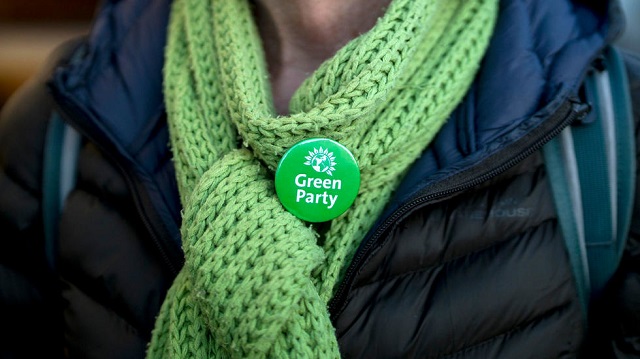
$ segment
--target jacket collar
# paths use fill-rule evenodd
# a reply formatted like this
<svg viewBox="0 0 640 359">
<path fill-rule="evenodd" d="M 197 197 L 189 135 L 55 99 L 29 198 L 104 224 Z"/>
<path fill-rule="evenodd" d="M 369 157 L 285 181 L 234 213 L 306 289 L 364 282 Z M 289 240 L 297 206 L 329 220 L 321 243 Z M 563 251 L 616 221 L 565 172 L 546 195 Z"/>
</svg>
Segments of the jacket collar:
<svg viewBox="0 0 640 359">
<path fill-rule="evenodd" d="M 571 99 L 577 99 L 582 81 L 592 62 L 600 52 L 621 31 L 621 11 L 617 2 L 600 2 L 595 6 L 593 2 L 579 1 L 519 1 L 501 0 L 499 17 L 491 42 L 473 86 L 431 145 L 416 162 L 399 188 L 387 212 L 391 213 L 400 205 L 420 193 L 424 187 L 469 169 L 482 159 L 496 153 L 527 136 Z"/>
<path fill-rule="evenodd" d="M 430 147 L 416 163 L 399 189 L 390 210 L 412 196 L 428 183 L 444 178 L 448 173 L 459 171 L 527 134 L 534 127 L 555 111 L 571 97 L 577 95 L 580 83 L 591 61 L 619 29 L 609 20 L 619 12 L 616 3 L 579 1 L 533 1 L 503 0 L 500 6 L 500 16 L 490 45 L 474 85 Z M 145 0 L 123 1 L 112 0 L 105 3 L 99 13 L 80 60 L 56 71 L 52 87 L 62 105 L 77 113 L 77 126 L 109 150 L 126 159 L 142 172 L 151 173 L 150 180 L 162 189 L 166 187 L 176 191 L 172 180 L 173 168 L 158 171 L 157 158 L 166 158 L 168 138 L 163 115 L 162 69 L 170 0 Z M 175 221 L 180 216 L 176 193 L 164 199 Z"/>
</svg>

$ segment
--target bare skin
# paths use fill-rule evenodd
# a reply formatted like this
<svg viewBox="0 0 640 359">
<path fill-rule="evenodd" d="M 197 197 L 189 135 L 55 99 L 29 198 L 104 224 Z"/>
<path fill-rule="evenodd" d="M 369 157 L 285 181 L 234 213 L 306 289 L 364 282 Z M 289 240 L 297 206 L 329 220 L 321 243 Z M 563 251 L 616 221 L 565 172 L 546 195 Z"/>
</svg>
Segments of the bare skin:
<svg viewBox="0 0 640 359">
<path fill-rule="evenodd" d="M 326 60 L 331 57 L 350 40 L 369 30 L 384 13 L 390 0 L 256 0 L 255 15 L 265 51 L 276 111 L 280 114 L 287 114 L 289 102 L 293 94 L 303 81 Z"/>
</svg>

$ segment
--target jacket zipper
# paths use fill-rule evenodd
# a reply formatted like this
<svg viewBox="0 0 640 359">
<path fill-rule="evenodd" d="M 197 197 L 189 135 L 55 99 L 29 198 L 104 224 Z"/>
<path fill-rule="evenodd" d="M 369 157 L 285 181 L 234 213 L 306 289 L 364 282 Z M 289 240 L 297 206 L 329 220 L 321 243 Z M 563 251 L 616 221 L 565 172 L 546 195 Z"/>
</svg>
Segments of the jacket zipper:
<svg viewBox="0 0 640 359">
<path fill-rule="evenodd" d="M 385 233 L 400 219 L 417 209 L 459 192 L 472 188 L 504 172 L 540 149 L 565 128 L 575 121 L 584 117 L 590 110 L 590 106 L 577 100 L 571 99 L 562 104 L 556 111 L 540 128 L 534 136 L 520 140 L 495 154 L 491 155 L 487 161 L 492 162 L 495 158 L 496 162 L 488 166 L 484 161 L 461 173 L 459 179 L 441 181 L 426 188 L 419 194 L 396 210 L 379 225 L 373 234 L 367 238 L 357 251 L 329 305 L 329 310 L 332 320 L 336 319 L 346 303 L 347 295 L 355 276 Z M 511 152 L 513 146 L 517 147 L 509 158 L 505 160 L 500 159 L 505 152 Z"/>
<path fill-rule="evenodd" d="M 166 267 L 172 274 L 175 278 L 183 264 L 183 260 L 181 255 L 172 255 L 175 251 L 171 249 L 169 242 L 168 234 L 163 235 L 152 225 L 152 221 L 146 209 L 152 207 L 144 197 L 143 199 L 137 189 L 143 187 L 126 168 L 124 161 L 120 155 L 114 155 L 112 151 L 95 136 L 91 133 L 90 129 L 80 126 L 76 118 L 83 118 L 86 122 L 88 116 L 75 101 L 69 99 L 57 89 L 54 89 L 53 95 L 56 100 L 55 105 L 65 119 L 70 124 L 84 136 L 96 145 L 103 153 L 111 158 L 116 165 L 119 171 L 123 176 L 132 195 L 136 209 L 147 231 L 150 235 L 161 258 Z"/>
</svg>

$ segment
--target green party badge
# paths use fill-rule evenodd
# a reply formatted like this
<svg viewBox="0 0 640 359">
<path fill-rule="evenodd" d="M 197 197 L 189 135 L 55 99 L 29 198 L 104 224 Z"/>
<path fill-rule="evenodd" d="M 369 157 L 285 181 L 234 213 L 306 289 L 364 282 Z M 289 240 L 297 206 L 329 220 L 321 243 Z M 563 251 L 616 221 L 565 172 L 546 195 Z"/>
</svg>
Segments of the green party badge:
<svg viewBox="0 0 640 359">
<path fill-rule="evenodd" d="M 353 204 L 360 187 L 360 172 L 355 158 L 347 148 L 338 142 L 325 138 L 315 138 L 301 141 L 290 148 L 284 155 L 278 165 L 275 175 L 275 186 L 277 194 L 284 208 L 300 219 L 310 222 L 325 222 L 340 216 Z"/>
</svg>

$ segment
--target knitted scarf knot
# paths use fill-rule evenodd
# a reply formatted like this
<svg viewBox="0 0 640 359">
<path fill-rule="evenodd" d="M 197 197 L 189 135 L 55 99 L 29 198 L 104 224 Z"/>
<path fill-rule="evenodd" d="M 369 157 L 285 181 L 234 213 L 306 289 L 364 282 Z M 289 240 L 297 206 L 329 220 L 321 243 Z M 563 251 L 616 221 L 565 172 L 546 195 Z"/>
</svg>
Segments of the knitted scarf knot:
<svg viewBox="0 0 640 359">
<path fill-rule="evenodd" d="M 266 357 L 335 358 L 341 356 L 326 306 L 361 240 L 380 214 L 408 167 L 423 152 L 470 86 L 489 41 L 497 13 L 497 0 L 395 0 L 371 30 L 351 41 L 302 84 L 290 102 L 290 116 L 275 116 L 262 46 L 247 0 L 175 0 L 172 7 L 164 75 L 164 90 L 181 201 L 184 207 L 182 230 L 185 264 L 169 291 L 156 322 L 148 352 L 148 357 L 262 358 Z M 344 214 L 327 224 L 322 234 L 284 210 L 275 195 L 272 173 L 285 151 L 300 140 L 314 137 L 327 137 L 342 143 L 353 152 L 361 169 L 361 187 L 354 205 Z"/>
</svg>

